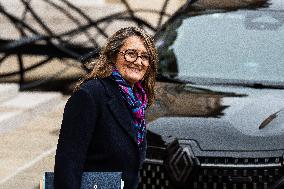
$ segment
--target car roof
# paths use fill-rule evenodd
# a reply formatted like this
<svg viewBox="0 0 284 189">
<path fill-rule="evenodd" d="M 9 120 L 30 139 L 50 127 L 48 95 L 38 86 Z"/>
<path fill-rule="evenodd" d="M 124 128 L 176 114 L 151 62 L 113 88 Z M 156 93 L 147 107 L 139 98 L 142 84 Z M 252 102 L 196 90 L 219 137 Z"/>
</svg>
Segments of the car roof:
<svg viewBox="0 0 284 189">
<path fill-rule="evenodd" d="M 277 11 L 284 12 L 284 0 L 244 0 L 244 2 L 249 2 L 247 3 L 241 3 L 238 5 L 230 5 L 225 3 L 229 1 L 228 0 L 224 0 L 225 4 L 219 6 L 219 4 L 215 3 L 213 3 L 209 5 L 204 5 L 203 2 L 205 0 L 189 0 L 167 20 L 160 29 L 161 31 L 169 23 L 170 23 L 182 15 L 189 15 L 187 14 L 200 15 L 193 12 L 204 12 L 200 14 L 202 15 L 203 14 L 221 12 L 227 12 L 239 10 L 251 10 L 272 11 Z M 235 0 L 238 1 L 243 2 L 240 0 Z"/>
<path fill-rule="evenodd" d="M 268 2 L 267 0 L 268 7 L 267 7 L 263 9 L 274 10 L 280 10 L 284 11 L 284 1 L 282 0 L 269 0 Z"/>
<path fill-rule="evenodd" d="M 191 0 L 193 1 L 188 1 L 185 5 L 187 8 L 187 10 L 196 10 L 200 9 L 213 10 L 232 10 L 245 9 L 243 10 L 250 9 L 257 10 L 261 9 L 266 10 L 279 10 L 284 11 L 284 1 L 282 0 L 238 0 L 232 1 L 224 0 L 220 0 L 220 2 L 216 3 L 212 0 L 211 3 L 205 3 L 208 1 L 200 0 Z M 241 3 L 236 3 L 239 2 Z"/>
</svg>

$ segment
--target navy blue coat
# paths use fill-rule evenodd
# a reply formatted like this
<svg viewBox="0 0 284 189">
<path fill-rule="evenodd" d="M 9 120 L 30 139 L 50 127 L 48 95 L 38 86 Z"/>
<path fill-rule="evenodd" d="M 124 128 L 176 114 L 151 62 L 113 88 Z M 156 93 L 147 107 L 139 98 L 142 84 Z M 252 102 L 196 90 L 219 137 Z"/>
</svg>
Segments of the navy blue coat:
<svg viewBox="0 0 284 189">
<path fill-rule="evenodd" d="M 109 172 L 118 171 L 122 172 L 122 177 L 126 189 L 132 189 L 137 188 L 138 182 L 138 173 L 146 156 L 146 138 L 139 148 L 137 142 L 137 131 L 134 127 L 131 113 L 119 90 L 117 83 L 108 77 L 101 79 L 93 79 L 86 82 L 69 98 L 65 106 L 57 148 L 55 159 L 54 174 L 54 185 L 55 189 L 79 189 L 80 187 L 82 173 L 89 171 L 105 171 Z"/>
</svg>

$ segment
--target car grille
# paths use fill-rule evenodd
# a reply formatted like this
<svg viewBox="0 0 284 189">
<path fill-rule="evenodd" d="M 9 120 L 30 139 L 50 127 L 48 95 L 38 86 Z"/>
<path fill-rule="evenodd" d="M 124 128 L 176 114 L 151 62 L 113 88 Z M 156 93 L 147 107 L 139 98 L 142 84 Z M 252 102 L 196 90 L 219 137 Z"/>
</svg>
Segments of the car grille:
<svg viewBox="0 0 284 189">
<path fill-rule="evenodd" d="M 284 175 L 283 165 L 281 167 L 282 158 L 240 158 L 198 157 L 200 164 L 198 171 L 193 175 L 191 180 L 188 184 L 188 188 L 195 189 L 268 189 L 279 179 Z M 156 189 L 161 188 L 168 189 L 175 188 L 171 182 L 162 161 L 158 162 L 147 160 L 144 164 L 142 169 L 140 172 L 139 189 Z"/>
<path fill-rule="evenodd" d="M 139 184 L 138 189 L 169 189 L 173 188 L 172 184 L 171 184 L 168 176 L 166 172 L 165 167 L 161 164 L 151 162 L 151 163 L 146 161 L 143 165 L 143 166 L 139 174 Z"/>
</svg>

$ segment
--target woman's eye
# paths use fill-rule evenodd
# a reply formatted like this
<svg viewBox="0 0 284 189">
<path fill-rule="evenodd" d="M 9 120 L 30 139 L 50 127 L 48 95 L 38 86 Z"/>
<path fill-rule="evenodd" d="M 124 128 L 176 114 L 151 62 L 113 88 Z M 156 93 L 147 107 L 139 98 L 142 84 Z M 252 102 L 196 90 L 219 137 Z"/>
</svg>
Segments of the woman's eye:
<svg viewBox="0 0 284 189">
<path fill-rule="evenodd" d="M 149 56 L 147 55 L 143 55 L 141 56 L 143 60 L 149 60 Z"/>
<path fill-rule="evenodd" d="M 133 52 L 128 52 L 127 54 L 129 55 L 127 56 L 136 57 L 136 54 Z"/>
</svg>

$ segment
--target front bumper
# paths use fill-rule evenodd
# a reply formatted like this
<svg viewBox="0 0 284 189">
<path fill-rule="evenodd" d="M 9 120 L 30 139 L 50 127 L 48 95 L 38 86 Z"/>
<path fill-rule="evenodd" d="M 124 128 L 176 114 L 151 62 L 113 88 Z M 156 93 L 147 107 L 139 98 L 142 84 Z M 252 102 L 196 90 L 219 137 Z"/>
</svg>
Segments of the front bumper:
<svg viewBox="0 0 284 189">
<path fill-rule="evenodd" d="M 194 156 L 191 150 L 186 146 L 180 144 L 180 143 L 176 141 L 163 150 L 162 148 L 156 149 L 159 153 L 151 151 L 151 157 L 144 162 L 143 168 L 140 172 L 140 180 L 138 188 L 145 189 L 162 188 L 167 189 L 185 188 L 196 189 L 269 189 L 284 176 L 283 156 L 279 157 L 239 157 L 205 156 Z M 156 154 L 156 158 L 152 155 Z M 151 150 L 156 150 L 153 147 Z"/>
</svg>

